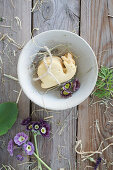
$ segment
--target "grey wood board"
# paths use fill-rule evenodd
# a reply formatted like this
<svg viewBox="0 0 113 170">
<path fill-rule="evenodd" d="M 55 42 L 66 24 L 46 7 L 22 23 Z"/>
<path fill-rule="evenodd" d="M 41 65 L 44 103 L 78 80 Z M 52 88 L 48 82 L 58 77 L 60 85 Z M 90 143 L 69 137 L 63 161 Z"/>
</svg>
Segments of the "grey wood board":
<svg viewBox="0 0 113 170">
<path fill-rule="evenodd" d="M 101 65 L 108 66 L 113 66 L 113 18 L 109 17 L 108 18 L 108 14 L 113 15 L 112 10 L 113 12 L 113 1 L 111 0 L 102 0 L 86 1 L 82 0 L 81 3 L 81 20 L 80 35 L 90 44 L 94 51 L 97 57 L 98 64 L 99 68 Z M 89 98 L 86 100 L 81 104 L 79 106 L 78 111 L 79 109 L 78 128 L 78 140 L 81 140 L 82 142 L 83 151 L 94 151 L 98 150 L 100 144 L 103 140 L 103 146 L 102 144 L 101 149 L 113 142 L 113 140 L 104 140 L 112 135 L 112 123 L 108 122 L 113 120 L 113 109 L 112 105 L 109 109 L 109 110 L 110 111 L 105 113 L 105 109 L 104 105 L 99 105 L 98 103 L 94 105 L 91 107 L 89 104 L 92 100 Z M 81 156 L 77 155 L 77 169 L 88 169 L 87 165 L 88 166 L 93 166 L 94 168 L 94 164 L 88 160 L 84 161 L 81 161 Z M 110 148 L 105 151 L 102 155 L 96 154 L 93 158 L 96 160 L 99 156 L 101 157 L 108 162 L 112 162 L 112 153 L 113 151 L 111 146 Z M 107 165 L 103 164 L 104 162 L 103 160 L 99 167 L 99 169 L 103 170 L 107 169 L 111 170 L 113 167 L 108 163 Z M 98 124 L 100 131 L 98 129 L 96 122 L 98 122 Z"/>
<path fill-rule="evenodd" d="M 0 38 L 1 38 L 3 34 L 7 34 L 12 38 L 19 44 L 22 44 L 27 42 L 30 38 L 31 34 L 30 35 L 31 29 L 31 11 L 30 13 L 31 7 L 31 3 L 30 1 L 26 1 L 20 0 L 13 1 L 15 8 L 12 6 L 11 1 L 3 0 L 4 1 L 0 1 L 0 17 L 4 18 L 2 23 L 1 21 L 0 24 Z M 16 102 L 18 95 L 18 93 L 17 93 L 12 90 L 20 91 L 20 86 L 18 82 L 10 79 L 4 76 L 4 74 L 12 75 L 13 76 L 17 78 L 17 65 L 18 59 L 20 52 L 14 45 L 10 44 L 7 40 L 7 38 L 5 38 L 5 40 L 0 42 L 0 51 L 5 53 L 4 54 L 0 53 L 3 63 L 4 64 L 0 63 L 0 67 L 2 68 L 0 71 L 0 103 L 5 102 L 11 101 L 12 102 Z M 16 158 L 16 154 L 20 152 L 19 151 L 15 151 L 14 157 L 10 157 L 9 153 L 7 151 L 7 147 L 8 141 L 16 135 L 16 133 L 20 132 L 24 129 L 20 124 L 23 119 L 29 116 L 29 99 L 25 96 L 23 92 L 22 91 L 22 95 L 20 97 L 19 104 L 18 102 L 19 113 L 18 118 L 12 129 L 7 134 L 2 137 L 0 137 L 0 167 L 2 167 L 2 164 L 7 165 L 12 165 L 16 170 L 25 168 L 25 165 L 21 166 L 18 166 L 19 163 Z M 19 28 L 16 21 L 15 17 L 21 18 L 20 19 L 22 23 L 22 29 Z M 12 27 L 10 28 L 2 27 L 1 25 L 10 26 Z M 30 159 L 25 158 L 25 161 L 28 161 Z M 2 145 L 3 142 L 5 142 L 5 145 Z"/>
<path fill-rule="evenodd" d="M 77 109 L 75 106 L 75 108 L 63 111 L 60 111 L 60 113 L 56 113 L 56 111 L 53 111 L 48 113 L 47 114 L 45 110 L 36 112 L 36 114 L 32 116 L 33 121 L 34 120 L 46 117 L 53 115 L 53 119 L 52 117 L 49 122 L 51 123 L 51 135 L 50 139 L 43 139 L 41 136 L 38 141 L 39 153 L 40 155 L 44 160 L 53 170 L 57 170 L 58 169 L 63 168 L 66 170 L 70 169 L 74 170 L 75 169 L 76 159 L 76 154 L 74 149 L 76 138 L 77 115 Z M 43 1 L 39 9 L 36 7 L 33 14 L 33 28 L 39 28 L 39 31 L 33 31 L 34 35 L 36 35 L 41 32 L 54 29 L 60 29 L 69 30 L 73 32 L 79 33 L 79 28 L 80 6 L 80 1 L 76 0 L 69 0 L 71 1 L 65 0 L 66 1 L 60 0 L 50 0 L 46 1 Z M 40 110 L 41 108 L 32 103 L 32 111 L 36 110 Z M 36 1 L 34 1 L 33 5 L 34 5 Z"/>
</svg>

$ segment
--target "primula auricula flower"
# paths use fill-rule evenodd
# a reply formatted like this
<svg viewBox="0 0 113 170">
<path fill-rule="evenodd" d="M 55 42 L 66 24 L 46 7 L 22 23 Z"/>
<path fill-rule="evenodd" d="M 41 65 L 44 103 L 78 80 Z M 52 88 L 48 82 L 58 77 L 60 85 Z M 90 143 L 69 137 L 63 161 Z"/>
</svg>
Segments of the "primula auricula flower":
<svg viewBox="0 0 113 170">
<path fill-rule="evenodd" d="M 64 83 L 61 89 L 62 90 L 69 90 L 72 86 L 72 82 L 67 82 L 65 83 Z"/>
<path fill-rule="evenodd" d="M 26 128 L 28 131 L 32 131 L 33 129 L 33 124 L 35 123 L 31 122 L 26 126 Z"/>
<path fill-rule="evenodd" d="M 101 157 L 99 157 L 96 162 L 94 169 L 95 170 L 97 170 L 98 167 L 101 162 L 102 158 L 101 160 Z"/>
<path fill-rule="evenodd" d="M 24 160 L 24 157 L 22 155 L 18 155 L 16 156 L 17 160 L 22 161 Z"/>
<path fill-rule="evenodd" d="M 24 119 L 21 124 L 22 125 L 27 125 L 31 122 L 31 118 L 29 117 L 25 119 Z"/>
<path fill-rule="evenodd" d="M 13 156 L 14 144 L 13 140 L 11 139 L 8 144 L 8 145 L 7 149 L 10 154 L 10 156 Z"/>
<path fill-rule="evenodd" d="M 50 135 L 50 126 L 46 121 L 42 120 L 40 120 L 39 125 L 39 130 L 42 136 L 47 137 L 51 136 Z"/>
<path fill-rule="evenodd" d="M 72 96 L 73 92 L 77 91 L 80 87 L 80 81 L 79 83 L 78 79 L 74 79 L 72 82 L 68 82 L 64 83 L 62 87 L 61 88 L 60 93 L 62 97 L 67 98 Z"/>
<path fill-rule="evenodd" d="M 23 132 L 21 132 L 17 134 L 16 135 L 14 138 L 14 142 L 19 146 L 26 142 L 28 140 L 28 136 Z"/>
<path fill-rule="evenodd" d="M 27 155 L 32 155 L 34 152 L 34 146 L 31 142 L 27 142 L 27 143 L 23 145 L 23 148 Z"/>
<path fill-rule="evenodd" d="M 72 93 L 70 90 L 72 86 L 72 83 L 71 82 L 67 82 L 62 85 L 60 93 L 62 97 L 66 98 L 71 97 Z"/>
<path fill-rule="evenodd" d="M 62 97 L 67 98 L 72 96 L 72 92 L 68 90 L 61 90 L 60 94 L 61 94 Z"/>
<path fill-rule="evenodd" d="M 33 127 L 34 131 L 38 131 L 39 129 L 39 122 L 35 122 L 33 125 Z"/>
<path fill-rule="evenodd" d="M 72 83 L 72 88 L 73 92 L 77 91 L 80 87 L 80 83 L 78 79 L 74 79 Z"/>
</svg>

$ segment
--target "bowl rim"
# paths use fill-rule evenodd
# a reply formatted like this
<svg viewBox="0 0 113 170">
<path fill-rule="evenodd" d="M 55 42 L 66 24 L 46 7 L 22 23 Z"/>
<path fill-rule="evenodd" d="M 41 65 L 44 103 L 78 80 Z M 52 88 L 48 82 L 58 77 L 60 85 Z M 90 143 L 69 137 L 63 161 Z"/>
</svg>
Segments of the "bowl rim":
<svg viewBox="0 0 113 170">
<path fill-rule="evenodd" d="M 98 76 L 98 66 L 96 56 L 93 50 L 89 44 L 81 37 L 75 33 L 74 33 L 70 31 L 64 30 L 60 30 L 56 29 L 54 30 L 50 30 L 42 32 L 32 38 L 37 38 L 38 36 L 52 32 L 59 32 L 71 34 L 81 39 L 88 47 L 91 51 L 94 57 L 95 62 L 96 72 L 94 81 L 94 85 L 93 86 L 88 93 L 88 95 L 83 98 L 77 105 L 74 105 L 74 102 L 71 102 L 69 106 L 68 104 L 68 107 L 63 108 L 63 107 L 60 109 L 60 107 L 59 106 L 55 107 L 54 106 L 50 107 L 49 107 L 37 102 L 38 100 L 37 101 L 35 100 L 34 99 L 31 94 L 27 92 L 29 91 L 26 91 L 26 87 L 25 89 L 22 82 L 20 79 L 21 79 L 19 71 L 20 69 L 19 63 L 20 63 L 21 56 L 25 47 L 33 40 L 31 39 L 29 40 L 24 47 L 21 52 L 19 56 L 17 67 L 17 73 L 19 82 L 22 89 L 25 94 L 28 98 L 29 99 L 37 105 L 43 108 L 53 110 L 65 110 L 71 108 L 75 107 L 82 103 L 83 101 L 87 99 L 93 90 L 96 84 L 96 83 Z"/>
</svg>

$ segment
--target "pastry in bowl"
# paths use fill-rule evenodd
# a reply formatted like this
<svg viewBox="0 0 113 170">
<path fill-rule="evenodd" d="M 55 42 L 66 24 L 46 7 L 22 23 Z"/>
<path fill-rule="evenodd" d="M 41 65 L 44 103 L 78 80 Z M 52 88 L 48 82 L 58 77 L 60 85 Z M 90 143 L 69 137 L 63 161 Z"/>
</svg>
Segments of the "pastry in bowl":
<svg viewBox="0 0 113 170">
<path fill-rule="evenodd" d="M 62 83 L 65 82 L 69 81 L 76 73 L 77 66 L 75 65 L 75 61 L 72 55 L 73 54 L 68 53 L 66 54 L 65 55 L 60 57 L 56 56 L 52 56 L 52 62 L 50 57 L 46 57 L 44 63 L 44 60 L 41 61 L 38 67 L 37 72 L 38 77 L 40 77 L 41 83 L 41 87 L 44 88 L 50 88 L 57 85 Z M 45 63 L 46 61 L 46 65 Z"/>
<path fill-rule="evenodd" d="M 20 55 L 18 63 L 18 78 L 21 86 L 24 92 L 28 97 L 32 101 L 36 104 L 47 109 L 56 110 L 62 110 L 71 108 L 78 105 L 86 99 L 91 93 L 95 86 L 98 74 L 98 67 L 96 57 L 93 51 L 88 43 L 82 38 L 76 34 L 65 30 L 51 30 L 39 34 L 29 41 L 23 49 Z M 75 92 L 71 95 L 71 91 L 70 87 L 72 84 L 70 84 L 70 80 L 73 75 L 75 75 L 74 77 L 78 79 L 80 83 L 80 89 Z M 45 57 L 45 61 L 42 60 L 44 59 L 37 56 L 37 52 L 41 51 L 46 45 L 52 54 L 52 64 L 49 58 L 51 56 L 46 53 L 48 55 Z M 60 55 L 52 53 L 51 49 L 58 45 L 61 44 L 64 46 L 63 50 L 68 47 L 68 51 Z M 40 61 L 37 66 L 34 75 L 33 72 L 34 71 L 31 67 L 33 59 L 37 57 Z M 61 93 L 66 96 L 66 95 L 72 96 L 67 98 L 63 98 L 58 90 L 60 89 L 55 86 L 59 86 L 60 82 L 68 82 L 64 83 Z M 79 87 L 77 81 L 73 81 L 73 87 L 72 90 L 75 91 Z M 48 70 L 52 73 L 47 74 L 48 68 L 44 67 L 44 62 L 45 62 L 47 67 L 51 66 L 51 70 Z M 38 78 L 42 77 L 39 80 L 33 81 L 33 78 Z M 55 90 L 48 91 L 54 88 L 58 88 Z M 46 76 L 41 76 L 46 72 Z M 79 56 L 73 59 L 73 56 Z M 72 54 L 66 54 L 70 52 Z M 35 57 L 31 59 L 31 56 Z M 51 88 L 49 90 L 49 87 L 53 87 Z"/>
</svg>

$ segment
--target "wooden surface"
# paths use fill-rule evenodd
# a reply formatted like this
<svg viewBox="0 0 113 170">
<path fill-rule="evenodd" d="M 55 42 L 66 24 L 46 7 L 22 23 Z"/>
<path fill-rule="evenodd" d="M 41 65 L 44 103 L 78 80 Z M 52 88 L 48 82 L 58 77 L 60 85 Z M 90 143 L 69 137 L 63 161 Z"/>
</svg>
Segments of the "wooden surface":
<svg viewBox="0 0 113 170">
<path fill-rule="evenodd" d="M 35 28 L 39 28 L 39 31 L 33 30 L 33 36 L 41 32 L 52 29 L 63 29 L 71 31 L 81 35 L 91 46 L 96 54 L 99 66 L 102 65 L 113 66 L 113 18 L 107 16 L 109 15 L 113 16 L 113 1 L 111 0 L 46 0 L 39 1 L 34 11 L 31 13 L 31 9 L 35 4 L 36 0 L 0 0 L 0 17 L 6 18 L 3 23 L 0 21 L 0 25 L 12 25 L 13 30 L 9 28 L 0 27 L 0 38 L 4 32 L 6 33 L 17 42 L 21 44 L 26 43 L 31 37 L 31 31 Z M 39 137 L 38 142 L 39 153 L 41 157 L 53 170 L 63 168 L 66 170 L 74 170 L 93 169 L 90 167 L 86 167 L 94 165 L 89 161 L 87 160 L 83 162 L 80 156 L 76 154 L 75 149 L 76 140 L 81 140 L 84 151 L 93 151 L 97 150 L 101 142 L 104 140 L 103 147 L 106 147 L 109 143 L 113 142 L 113 140 L 109 140 L 105 141 L 106 138 L 113 135 L 112 127 L 113 123 L 108 121 L 113 121 L 113 112 L 111 107 L 109 113 L 104 114 L 104 108 L 99 106 L 98 104 L 93 105 L 93 107 L 89 106 L 90 98 L 89 98 L 77 107 L 69 110 L 55 112 L 57 111 L 46 112 L 41 108 L 30 102 L 22 92 L 19 102 L 19 116 L 17 121 L 11 130 L 7 134 L 0 138 L 0 168 L 2 164 L 7 165 L 12 165 L 16 170 L 31 169 L 36 168 L 36 163 L 33 163 L 30 169 L 27 164 L 19 165 L 19 163 L 14 156 L 13 158 L 8 155 L 6 147 L 9 139 L 13 137 L 17 132 L 22 131 L 22 127 L 20 125 L 21 120 L 31 115 L 33 120 L 47 117 L 52 115 L 54 118 L 48 119 L 51 124 L 51 136 L 49 140 Z M 20 52 L 17 48 L 10 44 L 6 47 L 7 40 L 0 42 L 0 52 L 4 50 L 4 54 L 0 53 L 4 64 L 0 63 L 0 72 L 0 102 L 11 101 L 16 101 L 18 94 L 13 91 L 14 90 L 20 91 L 20 87 L 18 83 L 3 76 L 3 74 L 8 74 L 17 77 L 16 69 L 18 58 Z M 113 147 L 111 147 L 103 153 L 102 158 L 112 162 Z M 15 17 L 19 17 L 22 22 L 22 29 L 18 28 Z M 99 169 L 101 170 L 105 170 L 106 166 L 102 163 Z M 34 159 L 30 158 L 26 158 L 24 162 L 29 161 L 34 162 Z M 107 170 L 112 170 L 113 167 L 107 165 Z M 96 122 L 98 122 L 100 133 L 97 128 Z M 13 53 L 14 49 L 17 53 L 14 57 Z M 14 2 L 15 9 L 13 6 L 11 2 Z M 97 154 L 94 159 L 99 158 Z M 29 136 L 31 140 L 33 140 L 30 134 Z M 77 168 L 74 166 L 77 165 Z"/>
<path fill-rule="evenodd" d="M 98 63 L 98 65 L 113 66 L 113 18 L 108 17 L 108 14 L 113 15 L 113 1 L 111 0 L 96 0 L 92 1 L 81 1 L 81 20 L 80 35 L 90 44 L 94 51 L 97 57 Z M 111 140 L 105 141 L 105 139 L 113 135 L 112 127 L 113 124 L 108 122 L 113 120 L 113 107 L 110 108 L 110 113 L 104 113 L 105 109 L 103 105 L 100 108 L 99 104 L 96 104 L 91 107 L 89 104 L 91 100 L 90 98 L 86 99 L 83 103 L 79 105 L 78 110 L 79 110 L 78 125 L 78 140 L 82 140 L 83 150 L 86 151 L 94 151 L 98 150 L 99 146 L 102 141 L 104 141 L 102 148 L 106 147 L 108 144 L 113 142 L 113 140 Z M 113 147 L 111 146 L 110 148 L 105 151 L 102 155 L 96 155 L 95 157 L 96 159 L 100 156 L 105 160 L 105 158 L 108 162 L 112 162 L 113 160 L 112 151 L 113 153 Z M 87 161 L 82 162 L 80 156 L 78 156 L 77 159 L 78 164 L 77 169 L 83 170 L 85 167 L 94 165 L 89 161 L 85 160 Z M 113 168 L 112 166 L 108 166 L 103 165 L 103 161 L 99 168 L 101 170 L 106 170 L 104 169 L 112 170 Z M 97 121 L 100 130 L 98 131 L 96 124 Z M 88 169 L 93 169 L 91 168 L 85 168 Z"/>
<path fill-rule="evenodd" d="M 44 156 L 44 160 L 50 165 L 53 170 L 56 170 L 62 168 L 69 169 L 69 165 L 72 169 L 75 169 L 76 154 L 74 150 L 74 146 L 76 139 L 76 108 L 72 109 L 74 110 L 71 109 L 57 113 L 55 113 L 55 111 L 49 113 L 49 114 L 45 113 L 45 111 L 39 112 L 39 114 L 38 115 L 36 111 L 37 117 L 36 115 L 37 119 L 47 117 L 53 115 L 53 119 L 50 119 L 52 132 L 50 140 L 40 138 L 38 143 L 39 147 L 39 152 L 42 158 Z M 47 0 L 49 1 L 44 1 L 39 11 L 33 13 L 33 28 L 39 28 L 39 32 L 40 32 L 53 29 L 64 29 L 72 31 L 76 30 L 77 34 L 79 31 L 79 10 L 80 6 L 79 1 L 75 0 L 59 0 Z M 41 108 L 33 104 L 32 105 L 32 111 L 41 109 Z M 38 34 L 34 31 L 34 35 Z"/>
<path fill-rule="evenodd" d="M 31 33 L 31 14 L 30 12 L 31 8 L 31 4 L 29 1 L 17 0 L 15 4 L 14 2 L 15 8 L 13 8 L 10 1 L 8 0 L 4 0 L 2 1 L 0 0 L 0 17 L 4 17 L 5 18 L 3 22 L 0 22 L 0 25 L 4 25 L 11 26 L 12 24 L 12 31 L 11 28 L 4 28 L 0 27 L 0 36 L 1 38 L 3 34 L 7 34 L 12 38 L 18 43 L 23 44 L 25 41 L 25 43 L 29 40 L 31 36 L 30 31 Z M 0 42 L 0 52 L 1 50 L 0 56 L 2 57 L 3 65 L 1 62 L 0 65 L 2 68 L 2 70 L 0 70 L 0 103 L 5 102 L 12 101 L 16 101 L 18 96 L 18 93 L 17 93 L 12 90 L 20 91 L 20 87 L 19 83 L 6 77 L 4 77 L 4 73 L 5 74 L 11 75 L 17 78 L 17 64 L 20 51 L 13 45 L 8 43 L 7 39 L 4 39 L 6 40 Z M 7 145 L 9 140 L 14 137 L 15 134 L 22 131 L 22 126 L 20 126 L 20 123 L 23 119 L 24 118 L 29 116 L 30 110 L 30 102 L 26 96 L 22 93 L 18 104 L 19 108 L 19 115 L 17 120 L 15 124 L 11 130 L 7 134 L 2 137 L 0 137 L 0 167 L 2 167 L 2 164 L 7 165 L 12 165 L 16 170 L 20 169 L 24 169 L 24 166 L 20 168 L 20 167 L 16 165 L 19 163 L 16 158 L 16 156 L 12 157 L 10 157 L 7 151 Z M 19 17 L 22 22 L 22 29 L 19 29 L 15 19 L 14 19 L 16 16 Z M 16 54 L 14 57 L 13 50 L 15 50 Z M 25 161 L 29 160 L 30 159 L 25 159 Z M 2 54 L 4 51 L 4 55 Z M 5 141 L 5 146 L 4 144 Z"/>
</svg>

